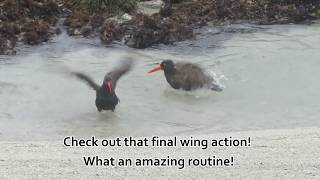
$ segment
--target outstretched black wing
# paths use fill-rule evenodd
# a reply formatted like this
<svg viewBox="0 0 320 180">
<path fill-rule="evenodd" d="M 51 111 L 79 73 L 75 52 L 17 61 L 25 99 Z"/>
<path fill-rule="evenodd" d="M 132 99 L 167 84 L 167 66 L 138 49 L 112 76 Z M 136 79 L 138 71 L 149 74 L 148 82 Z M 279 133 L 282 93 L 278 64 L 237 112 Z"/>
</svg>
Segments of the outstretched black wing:
<svg viewBox="0 0 320 180">
<path fill-rule="evenodd" d="M 100 87 L 100 86 L 93 81 L 92 78 L 91 78 L 85 74 L 80 72 L 73 72 L 72 74 L 74 75 L 79 79 L 86 82 L 87 84 L 95 90 L 97 91 Z"/>
<path fill-rule="evenodd" d="M 111 71 L 105 75 L 104 80 L 111 80 L 113 84 L 114 88 L 115 89 L 117 81 L 121 78 L 121 76 L 129 72 L 133 65 L 133 60 L 131 59 L 128 59 L 121 61 L 121 63 L 115 68 Z"/>
</svg>

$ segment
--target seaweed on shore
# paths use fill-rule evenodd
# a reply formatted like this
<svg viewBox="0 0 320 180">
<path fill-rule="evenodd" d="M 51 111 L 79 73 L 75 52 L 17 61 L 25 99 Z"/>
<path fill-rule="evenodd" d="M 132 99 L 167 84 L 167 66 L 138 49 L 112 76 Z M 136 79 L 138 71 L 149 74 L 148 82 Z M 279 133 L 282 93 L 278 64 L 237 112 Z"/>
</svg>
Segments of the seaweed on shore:
<svg viewBox="0 0 320 180">
<path fill-rule="evenodd" d="M 127 45 L 134 48 L 145 48 L 157 44 L 169 44 L 194 37 L 193 29 L 198 28 L 205 25 L 209 22 L 231 22 L 241 20 L 246 20 L 252 23 L 261 24 L 275 24 L 298 23 L 319 17 L 320 6 L 318 1 L 314 0 L 308 0 L 304 1 L 296 0 L 281 0 L 279 1 L 273 0 L 197 0 L 173 1 L 175 0 L 163 0 L 163 4 L 159 12 L 151 15 L 142 14 L 134 11 L 130 20 L 124 22 L 114 21 L 109 21 L 110 17 L 104 16 L 105 21 L 101 26 L 93 28 L 90 24 L 96 17 L 87 17 L 91 20 L 75 28 L 71 28 L 72 32 L 76 32 L 81 35 L 88 36 L 81 32 L 90 32 L 83 29 L 89 28 L 91 32 L 100 32 L 100 38 L 103 43 L 107 44 L 111 43 L 115 40 L 122 40 Z M 73 18 L 76 22 L 82 15 Z"/>
<path fill-rule="evenodd" d="M 60 10 L 59 6 L 55 1 L 51 0 L 0 0 L 0 41 L 1 42 L 0 49 L 0 54 L 15 54 L 14 48 L 19 40 L 27 44 L 34 45 L 48 40 L 50 36 L 53 32 L 50 27 L 54 25 L 57 21 Z"/>
<path fill-rule="evenodd" d="M 140 13 L 136 6 L 137 0 L 132 0 L 128 1 L 122 0 L 0 0 L 0 54 L 15 54 L 14 48 L 19 41 L 31 45 L 35 45 L 49 40 L 56 31 L 54 27 L 60 15 L 67 15 L 64 25 L 69 35 L 80 35 L 86 37 L 94 37 L 99 36 L 103 44 L 109 44 L 115 41 L 122 41 L 128 46 L 135 48 L 146 48 L 158 44 L 171 44 L 177 41 L 181 41 L 195 37 L 193 30 L 208 24 L 220 24 L 226 22 L 231 23 L 240 20 L 245 20 L 251 23 L 262 24 L 277 24 L 298 23 L 315 19 L 320 17 L 320 2 L 317 0 L 213 0 L 164 0 L 159 12 L 149 15 Z"/>
</svg>

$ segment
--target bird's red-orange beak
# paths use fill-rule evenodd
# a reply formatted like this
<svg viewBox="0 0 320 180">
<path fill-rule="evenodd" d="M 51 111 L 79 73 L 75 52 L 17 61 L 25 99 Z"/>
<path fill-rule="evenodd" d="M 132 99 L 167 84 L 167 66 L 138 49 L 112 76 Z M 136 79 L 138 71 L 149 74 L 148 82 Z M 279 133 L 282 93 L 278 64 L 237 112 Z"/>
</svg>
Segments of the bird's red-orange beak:
<svg viewBox="0 0 320 180">
<path fill-rule="evenodd" d="M 153 70 L 148 71 L 149 74 L 162 69 L 162 67 L 160 66 L 158 66 L 152 69 Z"/>
<path fill-rule="evenodd" d="M 106 84 L 107 90 L 108 88 L 111 93 L 112 91 L 112 89 L 113 87 L 111 82 L 107 82 Z"/>
</svg>

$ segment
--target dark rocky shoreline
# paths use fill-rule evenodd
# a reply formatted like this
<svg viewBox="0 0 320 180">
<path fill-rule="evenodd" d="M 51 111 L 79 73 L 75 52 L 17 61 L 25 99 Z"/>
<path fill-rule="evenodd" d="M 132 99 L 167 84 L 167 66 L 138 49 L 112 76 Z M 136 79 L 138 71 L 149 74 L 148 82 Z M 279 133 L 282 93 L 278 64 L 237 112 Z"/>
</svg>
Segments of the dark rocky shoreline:
<svg viewBox="0 0 320 180">
<path fill-rule="evenodd" d="M 15 54 L 15 47 L 18 42 L 22 42 L 29 45 L 35 45 L 49 40 L 50 36 L 56 32 L 53 28 L 57 21 L 60 11 L 58 5 L 55 1 L 50 0 L 41 2 L 42 1 L 28 0 L 21 1 L 5 0 L 0 0 L 0 12 L 1 10 L 0 19 L 0 54 L 6 54 L 8 55 Z"/>
<path fill-rule="evenodd" d="M 64 27 L 69 35 L 89 37 L 95 37 L 99 36 L 103 44 L 109 44 L 115 41 L 121 41 L 128 46 L 134 48 L 146 48 L 158 44 L 171 44 L 177 41 L 185 40 L 194 37 L 194 29 L 207 25 L 210 22 L 214 24 L 218 24 L 226 22 L 233 22 L 239 20 L 246 20 L 252 23 L 259 24 L 278 24 L 299 23 L 320 18 L 320 2 L 317 0 L 251 0 L 195 0 L 177 1 L 165 0 L 160 11 L 151 15 L 142 14 L 136 11 L 118 18 L 111 17 L 105 14 L 89 15 L 75 10 L 65 5 L 63 0 L 56 1 L 54 0 L 0 0 L 0 54 L 4 54 L 8 55 L 15 54 L 15 47 L 19 41 L 29 45 L 35 45 L 49 40 L 53 35 L 57 34 L 61 31 L 55 27 L 59 18 L 63 16 L 67 16 L 64 23 Z"/>
</svg>

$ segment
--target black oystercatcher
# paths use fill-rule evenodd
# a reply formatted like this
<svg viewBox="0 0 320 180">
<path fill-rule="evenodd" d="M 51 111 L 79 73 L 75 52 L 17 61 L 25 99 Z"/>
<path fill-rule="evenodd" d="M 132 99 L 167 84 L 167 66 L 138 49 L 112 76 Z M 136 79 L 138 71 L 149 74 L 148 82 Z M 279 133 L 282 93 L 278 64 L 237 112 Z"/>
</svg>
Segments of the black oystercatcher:
<svg viewBox="0 0 320 180">
<path fill-rule="evenodd" d="M 78 72 L 74 72 L 73 74 L 78 78 L 88 83 L 89 86 L 93 88 L 96 92 L 96 98 L 95 103 L 98 111 L 100 112 L 103 110 L 109 110 L 113 111 L 115 110 L 115 106 L 118 104 L 119 100 L 116 94 L 115 93 L 116 84 L 119 78 L 130 70 L 132 66 L 132 60 L 126 60 L 119 66 L 110 72 L 109 72 L 105 75 L 104 80 L 101 86 L 100 86 L 93 81 L 90 77 L 82 73 Z"/>
<path fill-rule="evenodd" d="M 205 88 L 205 87 L 215 91 L 222 91 L 221 87 L 214 83 L 215 82 L 213 78 L 202 70 L 200 67 L 194 64 L 190 63 L 186 63 L 178 62 L 180 63 L 175 63 L 171 60 L 165 60 L 161 62 L 160 66 L 158 66 L 148 72 L 148 73 L 152 73 L 159 70 L 163 70 L 167 81 L 174 89 L 182 89 L 187 91 L 194 90 L 200 88 Z"/>
</svg>

